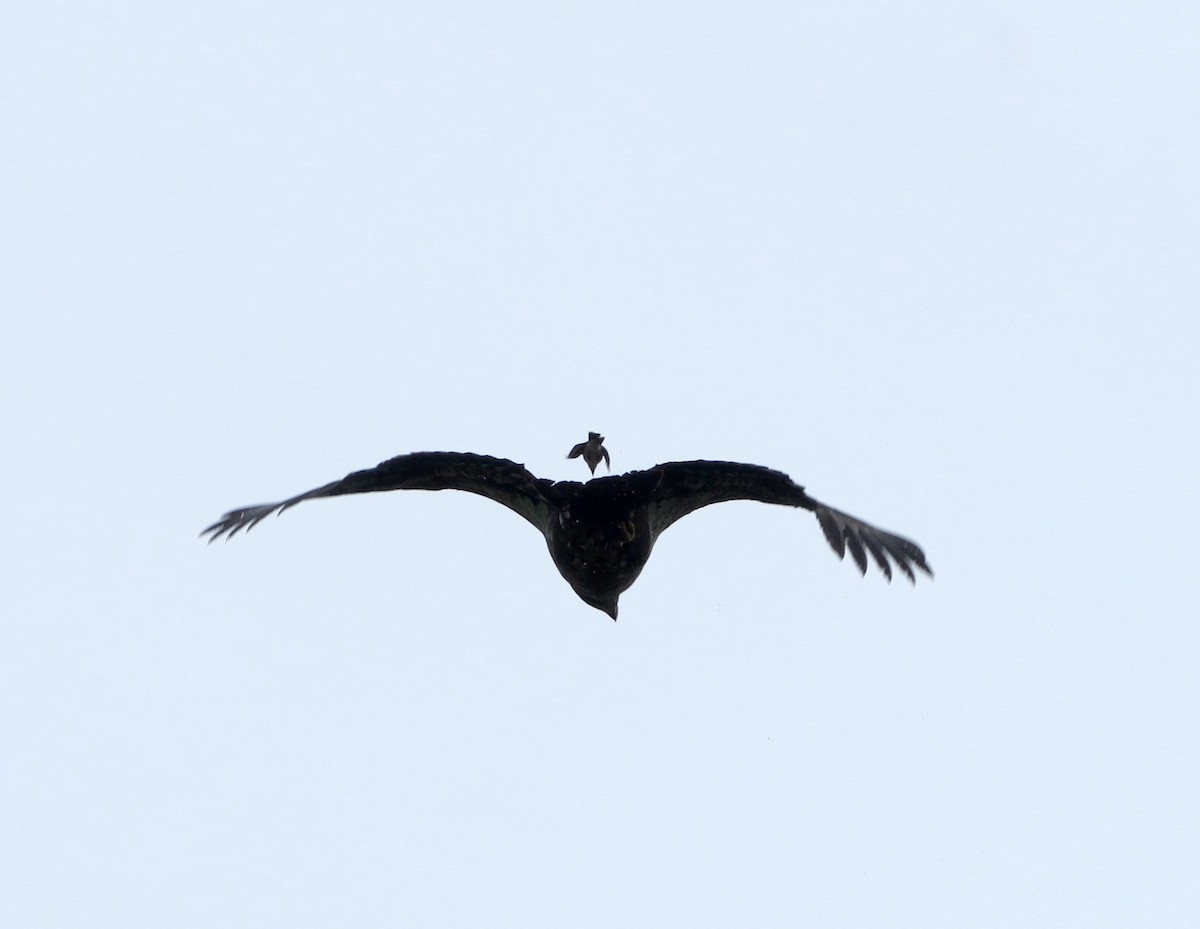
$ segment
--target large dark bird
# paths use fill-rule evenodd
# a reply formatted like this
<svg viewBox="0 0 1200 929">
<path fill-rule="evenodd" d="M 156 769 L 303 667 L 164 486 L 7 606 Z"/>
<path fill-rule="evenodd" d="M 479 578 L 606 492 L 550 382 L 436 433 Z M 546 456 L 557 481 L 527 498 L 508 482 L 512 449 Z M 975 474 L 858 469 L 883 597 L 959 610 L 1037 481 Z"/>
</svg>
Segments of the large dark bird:
<svg viewBox="0 0 1200 929">
<path fill-rule="evenodd" d="M 749 500 L 802 508 L 814 512 L 832 549 L 842 558 L 848 548 L 861 573 L 865 574 L 869 554 L 890 582 L 893 564 L 915 583 L 914 566 L 932 576 L 921 549 L 909 540 L 873 526 L 811 498 L 785 474 L 757 465 L 717 461 L 668 462 L 645 470 L 580 482 L 540 479 L 514 461 L 470 453 L 420 452 L 402 455 L 283 501 L 232 510 L 202 532 L 211 541 L 253 528 L 266 517 L 313 498 L 392 490 L 461 490 L 487 497 L 515 511 L 543 534 L 556 567 L 583 601 L 617 619 L 619 596 L 636 581 L 660 534 L 677 520 L 702 507 L 731 500 Z"/>
</svg>

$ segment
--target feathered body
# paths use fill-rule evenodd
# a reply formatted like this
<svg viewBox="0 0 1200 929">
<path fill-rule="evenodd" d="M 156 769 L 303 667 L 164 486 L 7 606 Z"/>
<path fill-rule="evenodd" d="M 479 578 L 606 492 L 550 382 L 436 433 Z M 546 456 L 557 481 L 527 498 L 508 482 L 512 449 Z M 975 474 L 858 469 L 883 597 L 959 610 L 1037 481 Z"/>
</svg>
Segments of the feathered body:
<svg viewBox="0 0 1200 929">
<path fill-rule="evenodd" d="M 814 500 L 785 474 L 755 465 L 714 461 L 669 462 L 644 470 L 582 482 L 542 480 L 514 461 L 470 453 L 420 452 L 394 457 L 376 467 L 351 473 L 342 479 L 279 502 L 232 510 L 202 532 L 212 541 L 255 526 L 266 517 L 312 498 L 394 490 L 460 490 L 485 496 L 514 510 L 542 533 L 557 569 L 583 601 L 617 619 L 618 597 L 634 583 L 646 563 L 659 535 L 675 521 L 699 508 L 716 503 L 741 499 L 808 509 L 815 514 L 831 546 L 840 558 L 848 548 L 861 573 L 866 571 L 868 553 L 890 581 L 893 564 L 915 581 L 914 568 L 932 574 L 918 545 Z"/>
<path fill-rule="evenodd" d="M 606 468 L 611 469 L 609 454 L 603 444 L 605 440 L 603 436 L 596 432 L 589 432 L 589 438 L 585 442 L 574 445 L 566 457 L 572 459 L 582 456 L 590 471 L 593 475 L 601 459 L 605 462 Z"/>
</svg>

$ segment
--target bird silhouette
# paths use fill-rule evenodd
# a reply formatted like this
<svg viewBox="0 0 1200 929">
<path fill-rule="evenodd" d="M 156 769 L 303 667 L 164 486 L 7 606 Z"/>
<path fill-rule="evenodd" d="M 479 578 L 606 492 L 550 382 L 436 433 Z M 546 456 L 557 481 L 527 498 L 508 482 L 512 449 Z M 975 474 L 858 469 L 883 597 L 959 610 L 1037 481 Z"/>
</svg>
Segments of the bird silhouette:
<svg viewBox="0 0 1200 929">
<path fill-rule="evenodd" d="M 619 597 L 637 580 L 660 534 L 676 521 L 702 507 L 726 501 L 751 500 L 813 511 L 832 549 L 841 559 L 848 549 L 861 574 L 865 574 L 869 555 L 890 582 L 894 566 L 915 583 L 914 568 L 933 576 L 922 550 L 915 543 L 815 500 L 785 474 L 758 465 L 708 460 L 669 462 L 619 475 L 593 478 L 584 483 L 537 478 L 521 464 L 492 456 L 457 452 L 417 452 L 399 456 L 282 501 L 231 510 L 200 533 L 211 541 L 251 529 L 272 513 L 280 513 L 305 500 L 351 494 L 401 490 L 460 490 L 484 496 L 513 510 L 542 533 L 558 571 L 585 603 L 617 619 Z M 598 462 L 604 438 L 592 432 L 580 453 L 593 469 L 590 453 Z"/>
<path fill-rule="evenodd" d="M 609 454 L 603 444 L 605 440 L 603 436 L 595 432 L 589 432 L 587 441 L 575 445 L 567 455 L 568 460 L 582 456 L 593 475 L 601 459 L 603 459 L 607 469 L 611 470 Z"/>
</svg>

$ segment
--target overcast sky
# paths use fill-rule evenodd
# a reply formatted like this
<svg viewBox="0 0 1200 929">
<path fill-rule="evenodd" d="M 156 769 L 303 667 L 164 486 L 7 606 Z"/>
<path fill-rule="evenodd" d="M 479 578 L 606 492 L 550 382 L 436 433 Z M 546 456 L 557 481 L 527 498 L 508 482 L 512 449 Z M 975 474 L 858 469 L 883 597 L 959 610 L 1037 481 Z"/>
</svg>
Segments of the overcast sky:
<svg viewBox="0 0 1200 929">
<path fill-rule="evenodd" d="M 0 612 L 0 924 L 25 929 L 247 927 L 1051 927 L 1193 926 L 1200 903 L 1197 485 L 1200 13 L 1188 3 L 217 3 L 36 3 L 8 9 L 0 42 L 0 350 L 5 532 Z M 889 584 L 832 557 L 810 513 L 745 502 L 704 509 L 667 532 L 614 623 L 573 595 L 528 524 L 482 497 L 417 492 L 312 501 L 226 544 L 204 546 L 196 533 L 227 509 L 298 493 L 404 451 L 462 449 L 513 458 L 543 477 L 582 480 L 585 466 L 563 456 L 590 428 L 607 434 L 615 472 L 691 457 L 747 461 L 783 470 L 821 499 L 919 541 L 938 577 Z"/>
</svg>

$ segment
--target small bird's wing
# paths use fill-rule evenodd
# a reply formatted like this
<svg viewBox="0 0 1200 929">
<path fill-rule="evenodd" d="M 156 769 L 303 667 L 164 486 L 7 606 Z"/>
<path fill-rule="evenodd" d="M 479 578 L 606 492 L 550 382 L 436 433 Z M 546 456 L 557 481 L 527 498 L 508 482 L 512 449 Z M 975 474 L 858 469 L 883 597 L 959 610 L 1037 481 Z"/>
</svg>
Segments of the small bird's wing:
<svg viewBox="0 0 1200 929">
<path fill-rule="evenodd" d="M 609 453 L 605 447 L 601 446 L 600 450 L 607 469 L 611 470 Z"/>
<path fill-rule="evenodd" d="M 578 457 L 583 453 L 587 446 L 588 442 L 582 442 L 572 447 L 567 456 L 568 459 L 573 459 Z"/>
<path fill-rule="evenodd" d="M 662 474 L 653 493 L 649 511 L 652 530 L 656 536 L 677 520 L 701 507 L 732 500 L 749 500 L 803 508 L 814 512 L 830 545 L 840 558 L 849 550 L 861 573 L 866 573 L 868 551 L 888 581 L 893 576 L 889 559 L 914 582 L 913 566 L 933 576 L 921 548 L 909 540 L 876 527 L 813 499 L 784 473 L 759 466 L 732 462 L 692 461 L 661 464 L 647 472 Z"/>
<path fill-rule="evenodd" d="M 481 495 L 509 507 L 545 534 L 553 514 L 553 507 L 544 492 L 553 482 L 537 478 L 522 465 L 509 460 L 469 453 L 441 452 L 418 452 L 392 458 L 372 468 L 354 472 L 339 480 L 279 502 L 232 510 L 200 533 L 208 536 L 210 542 L 222 537 L 230 538 L 243 530 L 252 528 L 272 513 L 279 513 L 307 499 L 352 494 L 396 490 L 460 490 Z"/>
</svg>

